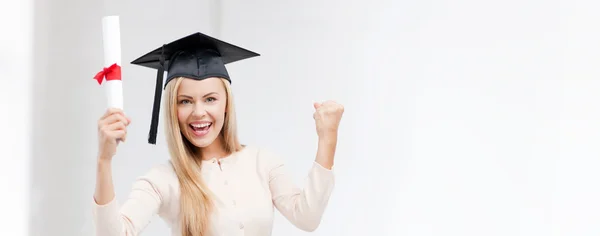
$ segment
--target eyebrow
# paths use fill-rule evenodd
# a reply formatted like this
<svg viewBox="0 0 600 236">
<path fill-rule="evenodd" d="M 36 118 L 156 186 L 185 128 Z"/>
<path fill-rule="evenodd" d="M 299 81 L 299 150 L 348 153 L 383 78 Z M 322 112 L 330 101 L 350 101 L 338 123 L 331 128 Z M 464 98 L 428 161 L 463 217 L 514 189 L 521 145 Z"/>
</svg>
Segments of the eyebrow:
<svg viewBox="0 0 600 236">
<path fill-rule="evenodd" d="M 216 92 L 211 92 L 206 94 L 202 97 L 204 98 L 214 94 L 214 95 L 218 95 L 218 93 Z M 177 96 L 179 97 L 190 98 L 190 99 L 194 97 L 188 95 L 182 94 L 180 95 Z"/>
<path fill-rule="evenodd" d="M 211 92 L 207 94 L 202 97 L 206 97 L 215 94 L 213 95 L 218 95 L 218 93 L 216 92 Z"/>
</svg>

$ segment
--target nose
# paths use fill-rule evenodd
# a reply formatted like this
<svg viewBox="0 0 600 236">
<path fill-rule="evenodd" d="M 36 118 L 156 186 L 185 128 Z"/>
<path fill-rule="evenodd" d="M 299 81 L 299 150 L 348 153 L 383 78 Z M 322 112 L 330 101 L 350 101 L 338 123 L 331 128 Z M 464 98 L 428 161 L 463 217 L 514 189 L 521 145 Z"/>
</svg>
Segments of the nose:
<svg viewBox="0 0 600 236">
<path fill-rule="evenodd" d="M 196 103 L 192 112 L 192 116 L 199 118 L 205 116 L 207 113 L 205 107 L 200 103 Z"/>
</svg>

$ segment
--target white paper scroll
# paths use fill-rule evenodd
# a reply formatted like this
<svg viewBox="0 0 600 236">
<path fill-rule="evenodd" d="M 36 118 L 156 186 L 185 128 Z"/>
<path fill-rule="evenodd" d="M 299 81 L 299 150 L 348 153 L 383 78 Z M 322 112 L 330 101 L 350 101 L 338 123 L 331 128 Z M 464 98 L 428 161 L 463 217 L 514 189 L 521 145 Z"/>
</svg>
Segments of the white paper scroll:
<svg viewBox="0 0 600 236">
<path fill-rule="evenodd" d="M 103 32 L 104 61 L 104 67 L 107 68 L 116 63 L 120 68 L 121 64 L 121 54 L 120 29 L 119 16 L 107 16 L 102 18 Z M 123 109 L 123 101 L 122 80 L 108 80 L 104 83 L 107 99 L 107 106 L 110 108 L 116 108 Z"/>
</svg>

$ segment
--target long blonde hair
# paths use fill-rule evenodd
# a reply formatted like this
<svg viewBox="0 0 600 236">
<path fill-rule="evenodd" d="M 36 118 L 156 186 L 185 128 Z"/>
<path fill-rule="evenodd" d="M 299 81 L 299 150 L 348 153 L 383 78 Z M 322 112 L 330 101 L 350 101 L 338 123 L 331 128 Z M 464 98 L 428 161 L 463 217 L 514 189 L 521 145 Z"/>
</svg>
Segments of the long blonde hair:
<svg viewBox="0 0 600 236">
<path fill-rule="evenodd" d="M 175 78 L 166 86 L 164 98 L 166 138 L 173 166 L 179 181 L 180 187 L 180 215 L 182 236 L 205 236 L 210 235 L 210 224 L 211 214 L 214 210 L 212 193 L 208 188 L 206 184 L 201 177 L 200 170 L 202 161 L 200 156 L 198 156 L 195 146 L 189 142 L 181 132 L 178 121 L 177 108 L 177 98 L 178 90 L 182 82 L 182 78 Z M 242 146 L 238 140 L 235 110 L 231 89 L 227 80 L 221 79 L 225 89 L 227 97 L 226 111 L 224 121 L 224 125 L 219 136 L 223 141 L 225 150 L 230 154 L 241 150 Z"/>
</svg>

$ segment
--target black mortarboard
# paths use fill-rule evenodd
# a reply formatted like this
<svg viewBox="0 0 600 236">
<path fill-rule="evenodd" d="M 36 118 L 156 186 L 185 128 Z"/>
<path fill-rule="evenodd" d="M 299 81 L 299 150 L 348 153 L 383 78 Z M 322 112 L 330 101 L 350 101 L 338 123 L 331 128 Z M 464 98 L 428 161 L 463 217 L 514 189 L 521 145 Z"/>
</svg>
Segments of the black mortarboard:
<svg viewBox="0 0 600 236">
<path fill-rule="evenodd" d="M 201 80 L 212 77 L 218 77 L 226 79 L 231 83 L 225 64 L 253 57 L 259 56 L 259 54 L 222 41 L 201 33 L 195 33 L 172 42 L 150 52 L 131 62 L 133 64 L 144 66 L 158 70 L 157 77 L 152 118 L 148 142 L 152 144 L 156 144 L 156 138 L 162 90 L 164 70 L 168 72 L 166 80 L 164 84 L 165 87 L 173 78 L 184 77 L 192 79 Z"/>
</svg>

